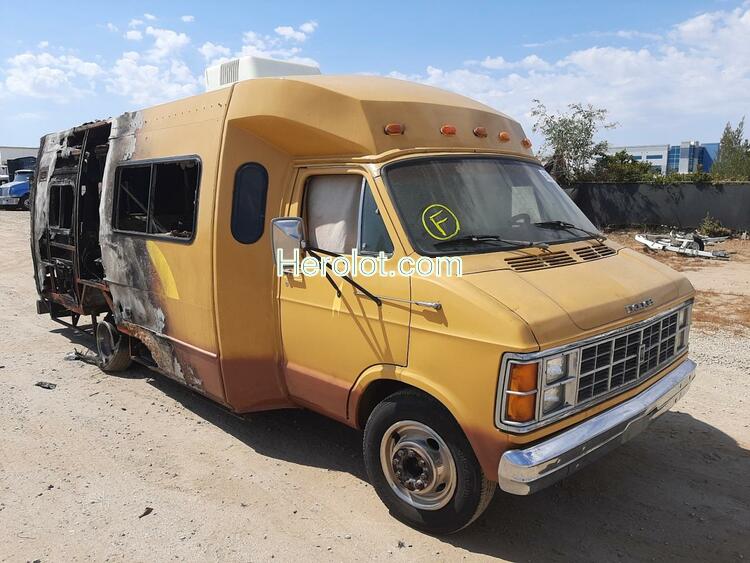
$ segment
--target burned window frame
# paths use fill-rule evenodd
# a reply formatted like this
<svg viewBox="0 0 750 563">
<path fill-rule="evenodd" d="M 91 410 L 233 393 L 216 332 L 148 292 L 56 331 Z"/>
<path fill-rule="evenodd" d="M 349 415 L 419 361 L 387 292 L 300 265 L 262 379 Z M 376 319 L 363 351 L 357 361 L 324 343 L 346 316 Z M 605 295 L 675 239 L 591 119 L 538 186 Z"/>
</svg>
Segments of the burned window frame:
<svg viewBox="0 0 750 563">
<path fill-rule="evenodd" d="M 123 162 L 117 165 L 115 171 L 111 223 L 113 232 L 136 237 L 186 244 L 192 244 L 197 234 L 197 224 L 202 178 L 202 160 L 197 154 L 180 156 Z M 147 230 L 153 221 L 154 185 L 156 177 L 155 167 L 160 164 L 173 164 L 182 162 L 193 162 L 197 167 L 197 179 L 195 189 L 195 203 L 193 213 L 193 229 L 190 237 L 179 237 L 165 233 L 156 233 L 129 231 L 118 227 L 119 222 L 120 180 L 122 171 L 128 168 L 149 166 L 148 209 L 146 220 Z"/>
</svg>

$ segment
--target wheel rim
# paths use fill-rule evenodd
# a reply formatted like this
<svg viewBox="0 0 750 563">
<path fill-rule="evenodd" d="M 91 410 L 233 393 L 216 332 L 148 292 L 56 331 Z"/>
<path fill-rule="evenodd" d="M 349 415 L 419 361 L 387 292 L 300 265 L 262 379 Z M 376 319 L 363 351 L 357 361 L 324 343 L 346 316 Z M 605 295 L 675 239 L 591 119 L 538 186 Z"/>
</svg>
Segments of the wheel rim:
<svg viewBox="0 0 750 563">
<path fill-rule="evenodd" d="M 385 432 L 381 442 L 380 457 L 383 472 L 390 487 L 399 498 L 413 507 L 424 510 L 438 510 L 449 502 L 455 491 L 457 479 L 456 466 L 452 455 L 447 445 L 437 432 L 420 422 L 407 420 L 395 423 Z"/>
<path fill-rule="evenodd" d="M 97 324 L 97 341 L 100 358 L 103 363 L 106 364 L 114 354 L 115 346 L 114 337 L 111 329 L 106 321 L 103 321 Z"/>
<path fill-rule="evenodd" d="M 30 200 L 27 198 L 26 198 L 23 203 L 23 207 L 27 210 L 30 210 Z"/>
</svg>

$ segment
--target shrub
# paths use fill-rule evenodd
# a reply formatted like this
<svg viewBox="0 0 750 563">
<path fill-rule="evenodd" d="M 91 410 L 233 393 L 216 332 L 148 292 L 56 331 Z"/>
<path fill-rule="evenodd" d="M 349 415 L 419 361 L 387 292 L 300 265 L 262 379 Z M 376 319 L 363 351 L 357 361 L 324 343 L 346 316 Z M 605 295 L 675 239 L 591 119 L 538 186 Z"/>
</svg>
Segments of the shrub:
<svg viewBox="0 0 750 563">
<path fill-rule="evenodd" d="M 727 236 L 731 235 L 731 230 L 723 225 L 717 218 L 711 217 L 708 212 L 700 224 L 697 231 L 706 236 L 713 237 Z"/>
</svg>

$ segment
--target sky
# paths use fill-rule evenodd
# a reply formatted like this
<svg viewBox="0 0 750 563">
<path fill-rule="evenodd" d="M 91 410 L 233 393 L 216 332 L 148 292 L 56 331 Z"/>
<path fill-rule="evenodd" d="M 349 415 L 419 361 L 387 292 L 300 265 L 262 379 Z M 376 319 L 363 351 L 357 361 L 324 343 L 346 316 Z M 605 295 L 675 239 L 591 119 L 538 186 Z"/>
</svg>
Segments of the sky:
<svg viewBox="0 0 750 563">
<path fill-rule="evenodd" d="M 717 142 L 727 121 L 737 123 L 750 109 L 750 0 L 608 1 L 476 1 L 469 2 L 383 1 L 378 3 L 286 1 L 204 2 L 61 2 L 0 0 L 0 145 L 37 145 L 43 134 L 202 92 L 204 67 L 243 54 L 318 64 L 324 74 L 374 74 L 416 81 L 468 95 L 518 119 L 538 147 L 541 139 L 531 131 L 533 98 L 541 100 L 551 111 L 563 111 L 569 103 L 583 102 L 607 109 L 619 126 L 600 135 L 611 144 L 675 144 L 687 140 Z"/>
</svg>

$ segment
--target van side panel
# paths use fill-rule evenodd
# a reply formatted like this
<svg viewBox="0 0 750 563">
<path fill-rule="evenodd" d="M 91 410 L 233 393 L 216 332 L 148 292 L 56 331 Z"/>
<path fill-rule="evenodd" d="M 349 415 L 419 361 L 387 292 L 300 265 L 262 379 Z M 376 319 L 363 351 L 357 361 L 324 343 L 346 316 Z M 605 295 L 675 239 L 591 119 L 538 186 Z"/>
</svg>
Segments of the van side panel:
<svg viewBox="0 0 750 563">
<path fill-rule="evenodd" d="M 139 340 L 147 347 L 154 364 L 160 371 L 221 402 L 226 403 L 218 355 L 218 347 L 213 311 L 212 263 L 214 202 L 220 144 L 229 91 L 225 89 L 213 93 L 123 115 L 114 120 L 100 206 L 102 262 L 112 296 L 114 317 L 119 327 Z M 194 239 L 190 241 L 161 236 L 120 233 L 113 229 L 116 171 L 118 164 L 183 156 L 199 158 L 201 163 Z"/>
<path fill-rule="evenodd" d="M 278 279 L 275 275 L 271 243 L 270 220 L 285 213 L 282 202 L 289 197 L 287 191 L 291 189 L 293 169 L 289 156 L 246 130 L 241 119 L 227 122 L 225 133 L 216 205 L 215 238 L 215 260 L 214 277 L 217 327 L 227 402 L 235 411 L 244 412 L 290 406 L 280 369 L 280 336 L 277 305 Z M 243 244 L 233 238 L 231 230 L 232 205 L 235 176 L 240 165 L 252 162 L 265 166 L 269 179 L 263 235 L 255 243 Z"/>
</svg>

